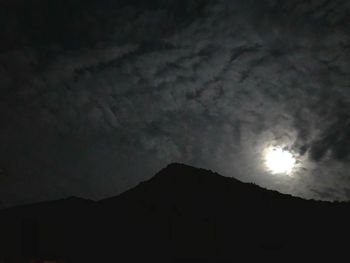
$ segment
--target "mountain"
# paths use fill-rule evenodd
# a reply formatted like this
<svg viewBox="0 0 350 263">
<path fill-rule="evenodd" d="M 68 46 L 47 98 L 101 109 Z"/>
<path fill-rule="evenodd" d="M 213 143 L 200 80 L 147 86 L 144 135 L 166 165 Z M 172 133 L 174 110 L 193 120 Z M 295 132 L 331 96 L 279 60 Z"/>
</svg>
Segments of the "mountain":
<svg viewBox="0 0 350 263">
<path fill-rule="evenodd" d="M 118 196 L 96 202 L 74 197 L 62 200 L 17 207 L 0 211 L 0 262 L 19 262 L 24 259 L 41 258 L 69 262 L 235 262 L 242 257 L 247 261 L 258 261 L 275 259 L 280 261 L 308 259 L 314 261 L 331 255 L 333 261 L 347 252 L 350 229 L 350 203 L 326 202 L 303 199 L 264 189 L 252 184 L 243 183 L 235 179 L 224 177 L 210 171 L 181 164 L 170 164 L 149 180 Z"/>
</svg>

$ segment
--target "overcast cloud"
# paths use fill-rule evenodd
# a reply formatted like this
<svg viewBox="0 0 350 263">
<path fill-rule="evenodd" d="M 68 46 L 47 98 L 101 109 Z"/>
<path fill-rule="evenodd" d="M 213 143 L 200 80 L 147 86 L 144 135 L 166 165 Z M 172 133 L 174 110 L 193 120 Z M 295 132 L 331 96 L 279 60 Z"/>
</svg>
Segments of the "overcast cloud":
<svg viewBox="0 0 350 263">
<path fill-rule="evenodd" d="M 55 6 L 39 1 L 26 1 L 26 9 L 14 8 L 2 17 L 0 64 L 0 116 L 2 124 L 0 130 L 0 200 L 7 205 L 59 198 L 74 195 L 97 199 L 117 194 L 148 178 L 170 162 L 181 162 L 214 170 L 222 174 L 302 197 L 332 200 L 345 200 L 350 198 L 350 77 L 350 5 L 349 1 L 274 1 L 153 1 L 147 6 L 138 1 L 89 1 L 76 1 Z M 292 151 L 298 159 L 297 169 L 292 176 L 271 175 L 263 167 L 262 150 L 270 145 L 280 145 Z"/>
</svg>

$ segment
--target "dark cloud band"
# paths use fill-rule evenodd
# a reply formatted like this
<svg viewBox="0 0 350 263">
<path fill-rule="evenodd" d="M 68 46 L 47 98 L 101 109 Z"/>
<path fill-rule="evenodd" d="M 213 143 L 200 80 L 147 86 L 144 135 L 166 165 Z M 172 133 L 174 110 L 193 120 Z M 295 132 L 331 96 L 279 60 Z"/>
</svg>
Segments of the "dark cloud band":
<svg viewBox="0 0 350 263">
<path fill-rule="evenodd" d="M 139 1 L 80 1 L 62 2 L 57 6 L 38 1 L 27 1 L 25 15 L 21 17 L 23 6 L 7 7 L 11 12 L 1 18 L 6 20 L 0 57 L 0 80 L 2 95 L 0 102 L 0 115 L 4 125 L 1 129 L 2 165 L 11 175 L 1 187 L 0 199 L 10 204 L 74 194 L 97 198 L 118 193 L 151 175 L 169 162 L 178 161 L 214 169 L 228 176 L 235 176 L 243 180 L 254 181 L 264 186 L 310 198 L 347 199 L 350 187 L 348 180 L 349 80 L 349 3 L 345 1 L 231 1 L 170 1 L 155 1 L 146 6 Z M 264 147 L 277 144 L 288 147 L 299 159 L 299 170 L 293 177 L 277 178 L 268 174 L 261 166 L 261 152 Z M 35 19 L 27 9 L 39 14 Z"/>
</svg>

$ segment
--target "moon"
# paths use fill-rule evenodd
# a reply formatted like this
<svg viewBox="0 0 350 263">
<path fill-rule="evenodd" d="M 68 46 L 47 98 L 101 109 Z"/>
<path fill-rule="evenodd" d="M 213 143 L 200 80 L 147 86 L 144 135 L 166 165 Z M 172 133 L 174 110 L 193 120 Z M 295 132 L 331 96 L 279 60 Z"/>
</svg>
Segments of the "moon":
<svg viewBox="0 0 350 263">
<path fill-rule="evenodd" d="M 280 147 L 270 147 L 265 150 L 264 156 L 266 169 L 273 174 L 284 174 L 288 175 L 292 172 L 294 165 L 295 167 L 296 160 L 291 152 Z"/>
</svg>

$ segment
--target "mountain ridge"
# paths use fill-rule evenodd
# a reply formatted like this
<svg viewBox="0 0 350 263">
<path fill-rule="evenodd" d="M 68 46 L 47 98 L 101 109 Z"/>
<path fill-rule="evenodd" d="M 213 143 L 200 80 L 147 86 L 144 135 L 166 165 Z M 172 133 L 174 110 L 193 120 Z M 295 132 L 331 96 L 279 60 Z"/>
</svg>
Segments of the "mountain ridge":
<svg viewBox="0 0 350 263">
<path fill-rule="evenodd" d="M 51 200 L 32 203 L 18 205 L 10 207 L 7 207 L 0 209 L 0 213 L 3 211 L 7 211 L 13 209 L 19 209 L 21 208 L 51 204 L 51 203 L 68 202 L 72 201 L 76 203 L 80 201 L 81 202 L 103 202 L 113 200 L 131 192 L 147 184 L 151 184 L 160 181 L 165 181 L 165 179 L 173 179 L 175 178 L 184 180 L 184 184 L 189 177 L 185 178 L 184 175 L 184 170 L 196 171 L 193 173 L 187 173 L 187 175 L 194 176 L 195 174 L 196 178 L 199 174 L 202 176 L 210 177 L 211 179 L 220 180 L 223 182 L 240 184 L 248 188 L 254 188 L 260 191 L 266 191 L 272 194 L 280 195 L 281 198 L 294 198 L 299 200 L 315 202 L 320 202 L 326 204 L 349 204 L 349 201 L 331 201 L 312 199 L 308 199 L 286 193 L 279 192 L 279 191 L 263 187 L 259 185 L 252 182 L 243 182 L 233 177 L 224 176 L 220 174 L 209 169 L 197 168 L 183 163 L 173 162 L 164 167 L 153 176 L 149 179 L 141 182 L 135 186 L 129 189 L 124 192 L 117 195 L 97 200 L 94 200 L 72 195 L 65 198 Z"/>
<path fill-rule="evenodd" d="M 159 171 L 153 176 L 149 179 L 141 182 L 134 187 L 118 195 L 102 199 L 96 202 L 111 200 L 128 193 L 133 191 L 145 185 L 152 184 L 160 182 L 164 183 L 168 180 L 174 180 L 179 181 L 179 179 L 183 180 L 183 186 L 188 183 L 188 179 L 195 179 L 190 177 L 194 177 L 200 180 L 205 178 L 208 179 L 219 180 L 223 183 L 227 183 L 231 184 L 233 183 L 238 184 L 249 189 L 254 189 L 260 191 L 265 191 L 275 195 L 280 195 L 281 198 L 293 198 L 297 200 L 316 202 L 327 204 L 348 204 L 350 201 L 331 201 L 312 199 L 308 199 L 286 193 L 279 192 L 279 191 L 263 187 L 253 182 L 243 182 L 233 177 L 224 176 L 216 172 L 209 169 L 202 168 L 198 168 L 182 163 L 174 162 L 169 164 L 165 167 Z M 188 171 L 187 173 L 184 171 Z"/>
<path fill-rule="evenodd" d="M 236 179 L 222 176 L 211 171 L 177 163 L 173 163 L 161 170 L 152 178 L 117 196 L 94 202 L 89 200 L 73 197 L 51 202 L 47 202 L 0 212 L 0 260 L 42 258 L 47 259 L 63 259 L 69 262 L 101 262 L 113 260 L 124 262 L 137 262 L 141 260 L 150 260 L 154 262 L 232 262 L 239 254 L 255 260 L 274 257 L 281 258 L 288 256 L 339 254 L 346 249 L 348 243 L 339 240 L 350 236 L 350 205 L 346 203 L 336 203 L 308 200 L 264 189 L 254 184 L 241 182 Z"/>
</svg>

